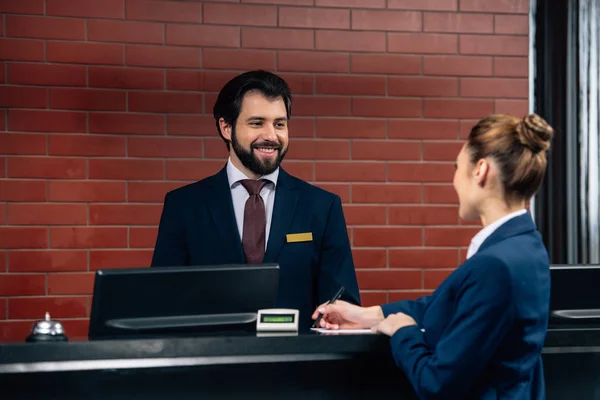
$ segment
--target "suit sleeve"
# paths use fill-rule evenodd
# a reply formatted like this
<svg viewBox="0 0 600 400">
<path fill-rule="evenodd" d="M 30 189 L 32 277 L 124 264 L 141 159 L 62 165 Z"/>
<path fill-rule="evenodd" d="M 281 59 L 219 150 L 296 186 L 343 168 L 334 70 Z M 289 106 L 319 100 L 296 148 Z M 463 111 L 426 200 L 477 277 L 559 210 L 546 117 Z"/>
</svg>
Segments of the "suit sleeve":
<svg viewBox="0 0 600 400">
<path fill-rule="evenodd" d="M 401 312 L 406 314 L 412 317 L 418 324 L 422 323 L 424 314 L 430 300 L 431 296 L 423 296 L 416 300 L 403 300 L 391 303 L 381 305 L 382 311 L 385 318 L 389 315 Z"/>
<path fill-rule="evenodd" d="M 340 197 L 336 195 L 330 207 L 329 213 L 323 237 L 323 241 L 319 256 L 318 283 L 318 300 L 319 304 L 329 300 L 339 289 L 344 285 L 345 291 L 341 299 L 360 306 L 360 298 L 358 285 L 351 250 L 351 248 Z"/>
<path fill-rule="evenodd" d="M 188 254 L 185 242 L 184 227 L 178 205 L 174 202 L 172 192 L 166 195 L 159 225 L 158 234 L 152 260 L 151 266 L 182 266 L 188 264 Z"/>
<path fill-rule="evenodd" d="M 497 350 L 514 319 L 513 297 L 511 280 L 506 266 L 496 259 L 487 257 L 478 259 L 482 265 L 477 265 L 465 279 L 457 295 L 457 309 L 435 348 L 429 347 L 424 339 L 424 334 L 418 326 L 410 326 L 399 329 L 391 338 L 392 352 L 397 365 L 404 371 L 420 399 L 447 399 L 464 398 L 481 372 Z"/>
</svg>

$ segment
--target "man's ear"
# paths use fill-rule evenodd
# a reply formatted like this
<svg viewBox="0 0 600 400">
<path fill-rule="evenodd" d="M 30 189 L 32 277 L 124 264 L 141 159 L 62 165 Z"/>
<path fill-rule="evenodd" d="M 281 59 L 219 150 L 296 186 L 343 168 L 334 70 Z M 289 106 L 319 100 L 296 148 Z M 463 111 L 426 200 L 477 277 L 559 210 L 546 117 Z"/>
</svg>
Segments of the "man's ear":
<svg viewBox="0 0 600 400">
<path fill-rule="evenodd" d="M 487 160 L 483 159 L 480 159 L 475 166 L 473 174 L 476 181 L 479 186 L 482 187 L 484 186 L 487 179 L 490 168 L 490 165 Z"/>
<path fill-rule="evenodd" d="M 224 118 L 220 118 L 219 121 L 219 125 L 221 132 L 223 136 L 226 140 L 231 141 L 231 138 L 232 126 L 225 121 Z"/>
</svg>

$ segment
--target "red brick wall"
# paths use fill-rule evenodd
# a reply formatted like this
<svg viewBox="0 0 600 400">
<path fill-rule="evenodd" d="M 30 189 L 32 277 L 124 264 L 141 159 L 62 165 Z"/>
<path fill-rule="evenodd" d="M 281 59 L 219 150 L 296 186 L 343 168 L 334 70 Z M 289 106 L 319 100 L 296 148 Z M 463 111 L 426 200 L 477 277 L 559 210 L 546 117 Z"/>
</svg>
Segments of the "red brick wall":
<svg viewBox="0 0 600 400">
<path fill-rule="evenodd" d="M 86 335 L 94 271 L 101 268 L 146 266 L 150 263 L 164 192 L 218 171 L 227 156 L 210 114 L 217 92 L 225 81 L 243 70 L 261 68 L 276 71 L 289 81 L 295 94 L 291 125 L 291 148 L 284 165 L 291 173 L 339 194 L 343 199 L 363 300 L 368 304 L 418 296 L 434 289 L 464 256 L 464 248 L 478 227 L 459 221 L 452 181 L 454 159 L 473 120 L 495 111 L 523 114 L 528 110 L 528 0 L 235 0 L 223 1 L 87 0 L 0 0 L 0 143 L 0 340 L 24 339 L 32 323 L 47 311 L 65 323 L 69 335 Z"/>
</svg>

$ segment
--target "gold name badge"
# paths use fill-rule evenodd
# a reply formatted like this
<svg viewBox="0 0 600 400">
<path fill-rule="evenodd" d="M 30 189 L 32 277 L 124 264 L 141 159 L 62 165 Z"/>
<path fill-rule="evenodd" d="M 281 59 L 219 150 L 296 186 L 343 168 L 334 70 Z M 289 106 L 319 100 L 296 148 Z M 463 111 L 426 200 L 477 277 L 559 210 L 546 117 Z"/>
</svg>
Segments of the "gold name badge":
<svg viewBox="0 0 600 400">
<path fill-rule="evenodd" d="M 288 243 L 297 242 L 301 242 L 312 241 L 313 239 L 312 232 L 308 232 L 309 233 L 286 234 L 286 239 Z"/>
</svg>

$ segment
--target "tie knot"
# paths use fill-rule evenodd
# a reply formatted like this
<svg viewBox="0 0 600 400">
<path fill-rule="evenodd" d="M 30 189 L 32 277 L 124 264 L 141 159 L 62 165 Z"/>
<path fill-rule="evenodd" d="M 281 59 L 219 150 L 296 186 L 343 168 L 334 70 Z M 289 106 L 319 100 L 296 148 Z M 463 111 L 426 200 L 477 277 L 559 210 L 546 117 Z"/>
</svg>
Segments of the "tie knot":
<svg viewBox="0 0 600 400">
<path fill-rule="evenodd" d="M 262 189 L 267 182 L 264 180 L 259 180 L 245 179 L 240 181 L 241 183 L 248 192 L 251 195 L 255 195 L 260 194 L 261 189 Z"/>
</svg>

